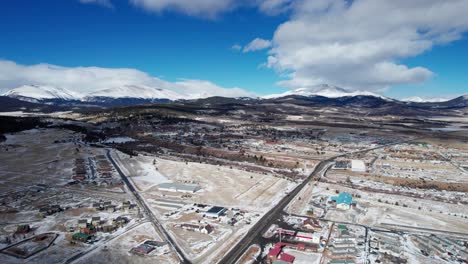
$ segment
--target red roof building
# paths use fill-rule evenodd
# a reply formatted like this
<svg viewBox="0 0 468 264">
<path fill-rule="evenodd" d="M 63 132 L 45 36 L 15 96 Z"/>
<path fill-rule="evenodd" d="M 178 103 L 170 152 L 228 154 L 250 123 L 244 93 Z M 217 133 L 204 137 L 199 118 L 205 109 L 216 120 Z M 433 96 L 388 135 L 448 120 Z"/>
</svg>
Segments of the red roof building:
<svg viewBox="0 0 468 264">
<path fill-rule="evenodd" d="M 281 247 L 275 247 L 277 246 L 273 247 L 272 250 L 271 248 L 268 254 L 268 257 L 272 257 L 277 258 L 278 256 L 281 252 Z"/>
<path fill-rule="evenodd" d="M 285 262 L 289 263 L 293 263 L 295 259 L 295 257 L 286 253 L 283 253 L 281 254 L 279 259 Z"/>
</svg>

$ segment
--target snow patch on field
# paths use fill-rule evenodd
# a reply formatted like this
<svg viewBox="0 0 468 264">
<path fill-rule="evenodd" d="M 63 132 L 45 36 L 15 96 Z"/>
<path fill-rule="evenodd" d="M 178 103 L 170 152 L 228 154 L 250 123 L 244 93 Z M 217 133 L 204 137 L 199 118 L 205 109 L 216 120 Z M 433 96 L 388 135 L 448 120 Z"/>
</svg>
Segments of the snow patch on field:
<svg viewBox="0 0 468 264">
<path fill-rule="evenodd" d="M 118 143 L 116 144 L 121 143 L 132 142 L 136 141 L 135 139 L 128 137 L 112 137 L 107 139 L 102 143 Z"/>
</svg>

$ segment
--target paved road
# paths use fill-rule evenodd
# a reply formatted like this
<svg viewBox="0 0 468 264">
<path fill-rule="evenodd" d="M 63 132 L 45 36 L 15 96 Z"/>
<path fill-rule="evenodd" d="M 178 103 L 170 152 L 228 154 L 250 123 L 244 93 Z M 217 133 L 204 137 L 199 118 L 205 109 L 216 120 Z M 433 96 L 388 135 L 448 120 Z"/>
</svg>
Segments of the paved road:
<svg viewBox="0 0 468 264">
<path fill-rule="evenodd" d="M 403 141 L 386 144 L 371 148 L 338 155 L 322 161 L 317 164 L 313 172 L 307 178 L 285 197 L 275 206 L 263 216 L 231 250 L 231 251 L 227 253 L 219 263 L 222 264 L 235 264 L 237 261 L 250 246 L 256 238 L 261 237 L 274 222 L 281 217 L 281 214 L 288 205 L 301 190 L 310 182 L 314 179 L 319 179 L 323 176 L 322 172 L 337 158 L 344 157 L 360 153 L 363 153 L 393 145 L 405 143 L 417 140 L 417 138 Z"/>
<path fill-rule="evenodd" d="M 262 235 L 281 215 L 284 209 L 292 200 L 312 179 L 318 175 L 330 164 L 332 160 L 328 159 L 320 162 L 317 164 L 314 170 L 307 179 L 300 184 L 292 191 L 286 196 L 275 206 L 260 219 L 247 233 L 228 254 L 227 253 L 219 263 L 228 264 L 234 264 L 243 254 L 250 246 L 253 240 Z"/>
<path fill-rule="evenodd" d="M 118 165 L 114 160 L 110 154 L 110 150 L 107 150 L 106 155 L 113 165 L 130 191 L 132 192 L 139 204 L 154 226 L 156 230 L 168 243 L 176 253 L 179 259 L 180 263 L 187 264 L 192 263 L 184 255 L 181 249 L 177 245 L 164 228 L 159 222 L 151 210 L 147 205 L 123 172 Z"/>
</svg>

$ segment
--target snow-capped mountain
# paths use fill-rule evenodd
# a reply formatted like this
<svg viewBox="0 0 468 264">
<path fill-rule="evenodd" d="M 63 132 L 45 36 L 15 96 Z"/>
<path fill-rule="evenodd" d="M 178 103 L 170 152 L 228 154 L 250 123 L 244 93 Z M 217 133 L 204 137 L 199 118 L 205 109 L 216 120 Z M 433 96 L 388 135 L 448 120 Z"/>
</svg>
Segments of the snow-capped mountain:
<svg viewBox="0 0 468 264">
<path fill-rule="evenodd" d="M 420 103 L 431 102 L 444 102 L 450 100 L 449 98 L 441 98 L 433 97 L 425 98 L 427 97 L 412 96 L 414 97 L 410 97 L 401 99 L 401 101 L 408 102 Z"/>
<path fill-rule="evenodd" d="M 108 88 L 93 91 L 80 89 L 81 90 L 53 86 L 49 85 L 23 85 L 10 90 L 2 95 L 5 96 L 35 103 L 48 103 L 52 104 L 61 103 L 76 103 L 106 105 L 126 105 L 148 103 L 173 101 L 182 99 L 189 100 L 195 100 L 213 97 L 239 98 L 235 96 L 228 96 L 237 94 L 236 88 L 231 89 L 227 92 L 228 89 L 221 90 L 218 88 L 204 85 L 204 89 L 199 89 L 200 83 L 186 83 L 175 88 L 162 88 L 145 85 L 130 85 L 112 86 Z M 384 102 L 400 102 L 397 100 L 391 99 L 375 93 L 367 91 L 352 91 L 330 85 L 325 84 L 317 86 L 292 90 L 279 94 L 274 94 L 265 96 L 258 98 L 254 94 L 248 95 L 251 100 L 264 99 L 281 99 L 281 98 L 294 95 L 308 97 L 310 100 L 314 98 L 318 100 L 322 97 L 340 101 L 347 100 L 346 103 L 350 103 L 349 100 L 353 100 L 354 103 L 361 103 L 372 98 L 384 100 Z M 464 95 L 450 100 L 443 98 L 410 97 L 400 100 L 409 105 L 423 104 L 435 107 L 444 106 L 463 107 L 468 105 L 468 95 Z"/>
<path fill-rule="evenodd" d="M 123 98 L 144 99 L 162 99 L 175 100 L 184 98 L 184 96 L 169 90 L 140 85 L 126 85 L 119 87 L 115 87 L 99 90 L 89 93 L 81 93 L 62 88 L 44 85 L 24 85 L 10 90 L 2 95 L 27 101 L 31 101 L 35 102 L 39 101 L 56 100 L 61 100 L 68 101 L 72 100 L 89 102 L 102 100 L 102 98 L 119 99 Z"/>
<path fill-rule="evenodd" d="M 150 99 L 164 99 L 175 100 L 183 98 L 183 96 L 173 91 L 146 86 L 140 85 L 124 85 L 124 86 L 105 89 L 90 93 L 84 97 L 84 101 L 88 101 L 98 97 L 115 98 L 127 98 Z"/>
<path fill-rule="evenodd" d="M 345 89 L 338 87 L 325 84 L 320 85 L 308 88 L 300 88 L 279 94 L 275 94 L 269 95 L 262 97 L 265 99 L 273 99 L 287 96 L 296 95 L 309 97 L 312 96 L 321 96 L 331 98 L 347 97 L 358 96 L 371 96 L 381 98 L 386 100 L 390 99 L 378 94 L 367 91 L 349 91 Z"/>
<path fill-rule="evenodd" d="M 35 99 L 39 100 L 50 99 L 73 100 L 79 100 L 81 97 L 81 95 L 75 92 L 62 88 L 44 85 L 24 85 L 10 90 L 2 95 L 14 98 L 23 99 L 29 98 L 30 99 Z"/>
<path fill-rule="evenodd" d="M 451 107 L 468 107 L 468 94 L 465 94 L 450 100 L 446 102 L 442 102 L 441 104 L 447 104 Z"/>
</svg>

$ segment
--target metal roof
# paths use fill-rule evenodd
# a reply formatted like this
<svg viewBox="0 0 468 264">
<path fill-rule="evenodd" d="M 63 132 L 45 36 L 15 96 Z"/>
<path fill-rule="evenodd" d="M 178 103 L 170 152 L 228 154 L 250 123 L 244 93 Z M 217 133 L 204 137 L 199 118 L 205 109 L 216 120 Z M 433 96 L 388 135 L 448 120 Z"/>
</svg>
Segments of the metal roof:
<svg viewBox="0 0 468 264">
<path fill-rule="evenodd" d="M 160 189 L 166 189 L 176 191 L 180 191 L 195 192 L 201 188 L 197 185 L 189 185 L 174 183 L 161 183 L 163 184 L 159 184 L 158 187 Z"/>
<path fill-rule="evenodd" d="M 352 195 L 346 192 L 342 192 L 344 193 L 340 193 L 338 196 L 334 196 L 330 198 L 335 201 L 336 201 L 337 204 L 343 204 L 351 205 L 352 201 Z"/>
</svg>

